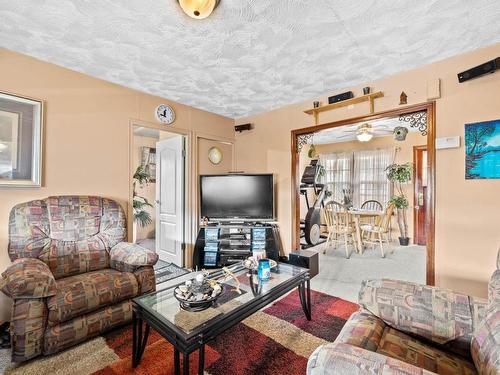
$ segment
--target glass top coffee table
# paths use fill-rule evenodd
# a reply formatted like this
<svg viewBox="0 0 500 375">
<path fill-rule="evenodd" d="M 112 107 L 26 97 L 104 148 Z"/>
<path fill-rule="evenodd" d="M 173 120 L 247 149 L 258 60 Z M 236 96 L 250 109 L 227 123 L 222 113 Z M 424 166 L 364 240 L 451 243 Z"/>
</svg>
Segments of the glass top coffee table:
<svg viewBox="0 0 500 375">
<path fill-rule="evenodd" d="M 146 295 L 138 297 L 133 300 L 133 345 L 132 364 L 134 368 L 138 366 L 143 354 L 151 327 L 155 330 L 174 346 L 174 371 L 176 375 L 180 373 L 180 353 L 183 353 L 183 374 L 189 374 L 189 354 L 199 349 L 198 373 L 203 374 L 205 344 L 241 321 L 294 289 L 298 287 L 301 304 L 307 319 L 311 320 L 310 280 L 309 270 L 284 263 L 278 263 L 277 267 L 272 270 L 270 281 L 258 281 L 257 275 L 250 275 L 248 270 L 240 263 L 227 268 L 236 276 L 238 282 L 232 278 L 227 278 L 221 270 L 211 273 L 209 277 L 215 279 L 223 279 L 224 291 L 211 307 L 203 311 L 195 312 L 183 310 L 174 296 L 174 286 Z"/>
</svg>

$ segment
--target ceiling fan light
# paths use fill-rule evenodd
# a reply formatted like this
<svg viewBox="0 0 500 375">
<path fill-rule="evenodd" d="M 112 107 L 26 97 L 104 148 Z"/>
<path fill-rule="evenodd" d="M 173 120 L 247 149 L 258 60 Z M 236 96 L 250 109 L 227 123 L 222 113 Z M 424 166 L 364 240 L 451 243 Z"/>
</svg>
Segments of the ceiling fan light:
<svg viewBox="0 0 500 375">
<path fill-rule="evenodd" d="M 361 132 L 356 135 L 358 141 L 362 142 L 366 142 L 370 141 L 373 137 L 373 134 L 372 134 L 368 132 Z"/>
<path fill-rule="evenodd" d="M 221 0 L 178 0 L 180 6 L 185 13 L 190 17 L 196 19 L 203 19 L 208 17 L 219 4 Z"/>
</svg>

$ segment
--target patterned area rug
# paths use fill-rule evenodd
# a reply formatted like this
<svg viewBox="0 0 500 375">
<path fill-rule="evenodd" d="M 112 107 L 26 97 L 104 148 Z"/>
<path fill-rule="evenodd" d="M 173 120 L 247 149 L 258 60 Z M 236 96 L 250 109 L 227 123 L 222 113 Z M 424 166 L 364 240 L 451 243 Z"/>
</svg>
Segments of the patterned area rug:
<svg viewBox="0 0 500 375">
<path fill-rule="evenodd" d="M 318 346 L 328 342 L 334 341 L 349 316 L 359 308 L 356 304 L 312 290 L 313 321 L 307 321 L 302 310 L 296 290 L 267 308 L 258 312 L 224 333 L 206 346 L 205 365 L 205 374 L 216 375 L 268 375 L 275 374 L 300 375 L 305 374 L 308 357 Z M 131 373 L 141 375 L 173 375 L 173 347 L 154 331 L 149 337 L 148 343 L 140 365 L 135 371 L 131 367 L 132 333 L 129 325 L 54 356 L 38 359 L 17 368 L 7 370 L 5 374 L 41 375 L 39 374 L 71 375 L 119 375 Z M 197 370 L 197 352 L 190 356 L 190 373 L 195 374 Z"/>
</svg>

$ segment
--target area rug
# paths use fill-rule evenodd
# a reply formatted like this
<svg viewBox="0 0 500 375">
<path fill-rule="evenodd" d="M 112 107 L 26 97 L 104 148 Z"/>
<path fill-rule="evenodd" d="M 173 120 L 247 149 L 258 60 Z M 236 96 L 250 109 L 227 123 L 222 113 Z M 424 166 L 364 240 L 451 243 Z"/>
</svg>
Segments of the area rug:
<svg viewBox="0 0 500 375">
<path fill-rule="evenodd" d="M 297 291 L 295 291 L 263 310 L 256 313 L 227 331 L 206 346 L 205 363 L 205 374 L 214 375 L 268 375 L 275 374 L 300 375 L 305 374 L 308 357 L 318 346 L 335 340 L 348 317 L 358 309 L 358 305 L 323 293 L 311 291 L 313 311 L 313 318 L 310 322 L 304 317 Z M 140 365 L 135 370 L 131 368 L 132 335 L 130 326 L 126 326 L 54 356 L 38 359 L 19 367 L 6 370 L 7 375 L 38 375 L 42 374 L 65 375 L 120 375 L 124 374 L 151 375 L 173 375 L 173 347 L 156 332 L 152 331 Z M 191 374 L 196 374 L 198 355 L 194 352 L 190 357 Z"/>
</svg>

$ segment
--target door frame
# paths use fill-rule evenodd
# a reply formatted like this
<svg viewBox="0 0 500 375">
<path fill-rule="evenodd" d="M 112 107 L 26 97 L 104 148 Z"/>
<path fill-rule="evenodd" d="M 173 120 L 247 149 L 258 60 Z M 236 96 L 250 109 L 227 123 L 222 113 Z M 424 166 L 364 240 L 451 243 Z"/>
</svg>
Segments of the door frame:
<svg viewBox="0 0 500 375">
<path fill-rule="evenodd" d="M 428 193 L 426 199 L 426 218 L 427 236 L 426 283 L 429 285 L 435 285 L 435 180 L 435 169 L 436 105 L 435 101 L 417 104 L 380 112 L 369 115 L 360 116 L 323 124 L 297 129 L 291 131 L 291 190 L 292 198 L 291 203 L 292 245 L 294 249 L 299 249 L 300 245 L 300 197 L 299 192 L 300 186 L 299 153 L 297 152 L 298 136 L 310 134 L 322 130 L 351 124 L 364 121 L 370 121 L 386 117 L 393 117 L 420 111 L 427 111 L 427 138 L 428 158 L 427 162 L 428 178 Z"/>
<path fill-rule="evenodd" d="M 192 169 L 193 171 L 193 160 L 190 156 L 193 148 L 192 143 L 192 132 L 187 130 L 166 126 L 135 119 L 129 119 L 129 142 L 128 153 L 129 159 L 128 163 L 129 175 L 129 197 L 127 207 L 127 239 L 132 240 L 133 222 L 133 173 L 132 169 L 133 161 L 133 156 L 134 126 L 143 127 L 178 134 L 184 136 L 185 142 L 185 155 L 184 186 L 184 205 L 185 209 L 184 222 L 184 238 L 183 261 L 184 268 L 190 264 L 190 260 L 189 256 L 192 252 L 192 247 L 194 246 L 193 235 L 193 230 L 192 215 L 190 214 L 193 210 L 192 194 L 191 189 L 193 182 Z"/>
<path fill-rule="evenodd" d="M 417 210 L 414 208 L 417 204 L 417 184 L 416 186 L 417 178 L 417 168 L 416 163 L 418 150 L 425 150 L 428 152 L 428 145 L 418 145 L 413 147 L 413 162 L 415 167 L 413 171 L 413 207 L 414 205 L 413 214 L 413 232 L 414 242 L 417 238 L 418 228 L 417 214 Z M 427 212 L 424 213 L 427 215 Z M 427 242 L 427 237 L 426 240 Z"/>
</svg>

